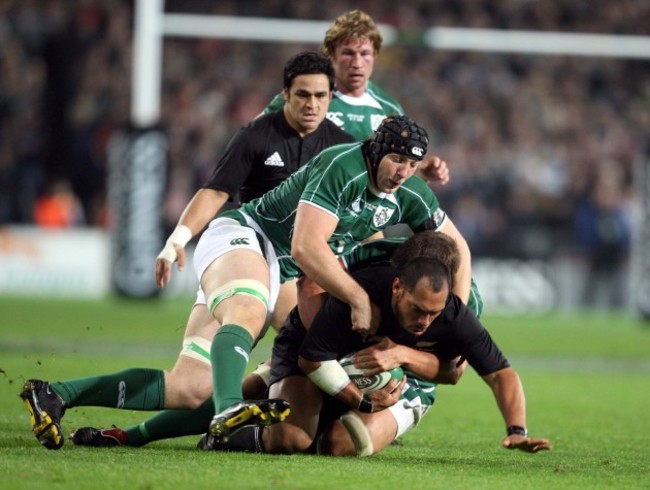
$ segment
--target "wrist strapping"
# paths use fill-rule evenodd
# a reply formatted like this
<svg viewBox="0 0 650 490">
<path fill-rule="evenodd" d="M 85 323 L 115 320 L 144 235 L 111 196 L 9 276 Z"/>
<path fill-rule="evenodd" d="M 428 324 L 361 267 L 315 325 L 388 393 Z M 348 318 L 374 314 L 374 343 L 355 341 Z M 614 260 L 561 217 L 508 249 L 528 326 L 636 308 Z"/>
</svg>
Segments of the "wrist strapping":
<svg viewBox="0 0 650 490">
<path fill-rule="evenodd" d="M 172 263 L 177 259 L 177 255 L 175 247 L 177 245 L 183 247 L 190 241 L 193 235 L 190 229 L 184 225 L 178 225 L 170 235 L 166 242 L 164 247 L 158 256 L 159 259 L 164 259 Z"/>
</svg>

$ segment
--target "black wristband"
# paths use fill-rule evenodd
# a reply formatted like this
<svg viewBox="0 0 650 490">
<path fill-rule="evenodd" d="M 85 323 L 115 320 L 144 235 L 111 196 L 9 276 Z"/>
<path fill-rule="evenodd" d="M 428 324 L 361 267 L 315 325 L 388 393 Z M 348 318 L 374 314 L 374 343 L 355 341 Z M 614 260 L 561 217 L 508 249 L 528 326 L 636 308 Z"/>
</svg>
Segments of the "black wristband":
<svg viewBox="0 0 650 490">
<path fill-rule="evenodd" d="M 365 395 L 363 395 L 359 403 L 358 410 L 363 413 L 372 413 L 373 407 L 372 401 Z"/>
<path fill-rule="evenodd" d="M 525 437 L 526 437 L 528 433 L 526 428 L 521 426 L 514 425 L 507 427 L 507 434 L 508 436 L 513 435 L 521 435 Z"/>
</svg>

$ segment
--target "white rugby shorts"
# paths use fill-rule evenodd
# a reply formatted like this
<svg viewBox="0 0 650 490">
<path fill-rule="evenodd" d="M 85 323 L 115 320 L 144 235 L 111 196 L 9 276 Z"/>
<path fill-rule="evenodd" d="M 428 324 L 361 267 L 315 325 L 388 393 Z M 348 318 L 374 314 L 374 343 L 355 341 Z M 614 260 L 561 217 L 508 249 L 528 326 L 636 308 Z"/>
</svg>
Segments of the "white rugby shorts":
<svg viewBox="0 0 650 490">
<path fill-rule="evenodd" d="M 258 253 L 266 258 L 270 273 L 269 283 L 270 281 L 267 321 L 269 319 L 274 309 L 278 297 L 280 285 L 280 269 L 275 251 L 270 241 L 253 220 L 246 216 L 247 226 L 243 226 L 235 220 L 228 218 L 217 218 L 211 221 L 208 227 L 201 236 L 194 252 L 193 261 L 195 270 L 200 283 L 201 277 L 209 265 L 215 260 L 228 252 L 238 249 L 247 249 Z M 200 285 L 195 304 L 206 304 L 206 296 Z M 262 240 L 264 247 L 263 252 L 258 237 Z"/>
</svg>

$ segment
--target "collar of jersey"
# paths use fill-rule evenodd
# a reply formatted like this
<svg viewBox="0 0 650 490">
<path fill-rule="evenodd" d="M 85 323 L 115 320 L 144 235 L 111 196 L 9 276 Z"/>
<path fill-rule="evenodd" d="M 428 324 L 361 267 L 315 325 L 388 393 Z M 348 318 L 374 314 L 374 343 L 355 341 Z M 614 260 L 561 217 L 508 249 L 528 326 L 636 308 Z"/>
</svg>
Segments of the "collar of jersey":
<svg viewBox="0 0 650 490">
<path fill-rule="evenodd" d="M 367 106 L 375 108 L 381 110 L 382 108 L 376 99 L 370 95 L 368 91 L 365 91 L 363 95 L 359 97 L 355 97 L 344 94 L 337 90 L 335 90 L 334 95 L 342 101 L 349 105 L 356 106 Z"/>
<path fill-rule="evenodd" d="M 386 199 L 394 203 L 397 203 L 397 200 L 394 194 L 395 193 L 387 193 L 380 191 L 370 180 L 368 183 L 368 188 L 371 193 L 379 198 L 384 199 Z"/>
</svg>

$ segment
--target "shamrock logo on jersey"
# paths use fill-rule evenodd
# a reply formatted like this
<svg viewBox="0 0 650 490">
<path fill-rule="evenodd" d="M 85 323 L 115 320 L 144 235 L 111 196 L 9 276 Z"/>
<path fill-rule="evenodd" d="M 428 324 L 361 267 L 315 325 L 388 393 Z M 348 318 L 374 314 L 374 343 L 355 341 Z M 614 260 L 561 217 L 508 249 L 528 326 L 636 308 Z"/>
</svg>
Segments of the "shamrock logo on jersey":
<svg viewBox="0 0 650 490">
<path fill-rule="evenodd" d="M 379 206 L 376 210 L 373 219 L 373 223 L 375 227 L 380 228 L 384 226 L 391 218 L 395 210 L 390 208 L 382 207 L 384 206 Z"/>
</svg>

